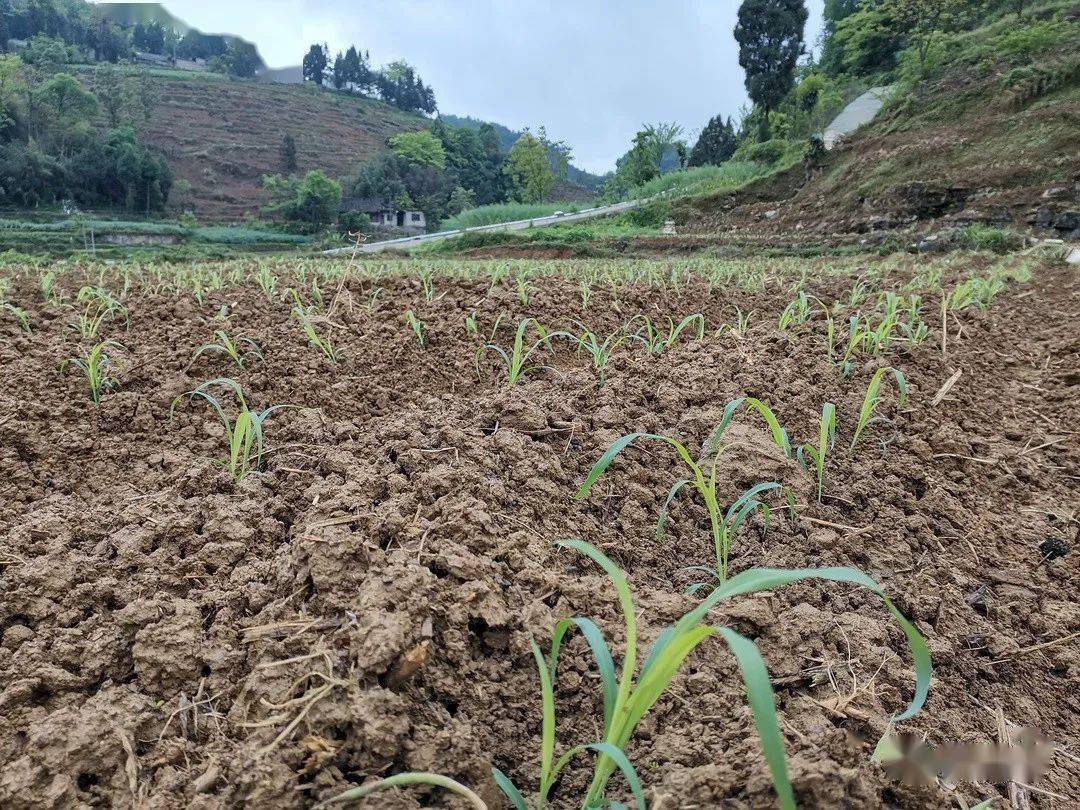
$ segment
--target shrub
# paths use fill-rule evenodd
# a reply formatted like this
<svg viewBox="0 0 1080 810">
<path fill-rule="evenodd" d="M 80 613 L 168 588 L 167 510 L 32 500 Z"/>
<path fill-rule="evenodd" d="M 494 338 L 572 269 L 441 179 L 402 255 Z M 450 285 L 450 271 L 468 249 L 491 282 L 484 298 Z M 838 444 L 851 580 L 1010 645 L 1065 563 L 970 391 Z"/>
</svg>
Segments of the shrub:
<svg viewBox="0 0 1080 810">
<path fill-rule="evenodd" d="M 657 228 L 662 227 L 665 221 L 670 216 L 670 202 L 666 199 L 655 199 L 626 212 L 625 217 L 630 223 L 642 227 L 652 227 Z"/>
<path fill-rule="evenodd" d="M 739 146 L 734 155 L 734 159 L 769 165 L 775 164 L 783 157 L 789 146 L 787 141 L 780 139 L 772 139 L 767 141 L 755 143 L 745 142 Z"/>
</svg>

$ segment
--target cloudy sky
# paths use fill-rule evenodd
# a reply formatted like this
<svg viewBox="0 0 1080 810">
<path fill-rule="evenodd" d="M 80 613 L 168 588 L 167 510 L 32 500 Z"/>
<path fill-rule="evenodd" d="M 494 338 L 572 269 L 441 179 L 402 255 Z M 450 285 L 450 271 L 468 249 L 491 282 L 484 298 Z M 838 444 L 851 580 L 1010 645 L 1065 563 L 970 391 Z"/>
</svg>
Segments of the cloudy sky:
<svg viewBox="0 0 1080 810">
<path fill-rule="evenodd" d="M 545 124 L 550 135 L 572 144 L 577 166 L 600 173 L 612 169 L 642 122 L 677 121 L 693 134 L 715 113 L 735 116 L 746 98 L 733 35 L 738 0 L 378 0 L 165 0 L 164 5 L 176 16 L 202 31 L 234 33 L 255 42 L 270 67 L 298 64 L 311 42 L 327 42 L 332 53 L 353 43 L 369 51 L 376 65 L 402 58 L 416 66 L 423 79 L 435 88 L 440 111 L 496 121 L 515 128 Z M 805 39 L 814 44 L 820 31 L 823 0 L 806 0 L 810 15 Z"/>
</svg>

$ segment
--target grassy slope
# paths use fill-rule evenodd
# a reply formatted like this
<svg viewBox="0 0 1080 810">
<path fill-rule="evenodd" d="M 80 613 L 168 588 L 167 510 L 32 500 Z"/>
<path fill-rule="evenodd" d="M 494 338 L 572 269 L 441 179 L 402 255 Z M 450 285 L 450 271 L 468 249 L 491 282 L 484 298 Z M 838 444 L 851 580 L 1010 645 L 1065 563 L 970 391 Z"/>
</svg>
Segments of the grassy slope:
<svg viewBox="0 0 1080 810">
<path fill-rule="evenodd" d="M 1080 165 L 1080 78 L 1076 54 L 1080 52 L 1080 22 L 1030 25 L 1030 37 L 1010 19 L 956 38 L 956 46 L 927 81 L 919 83 L 899 96 L 816 185 L 818 194 L 824 194 L 850 209 L 862 198 L 882 198 L 897 186 L 915 181 L 987 189 L 1005 205 L 1051 186 L 1067 182 Z M 1049 92 L 1034 98 L 1026 97 L 1024 77 L 1029 70 L 1049 76 Z M 1016 43 L 1021 38 L 1030 49 L 1025 56 Z"/>
<path fill-rule="evenodd" d="M 402 112 L 384 103 L 304 86 L 227 80 L 199 74 L 185 74 L 175 71 L 157 71 L 150 73 L 161 97 L 145 133 L 149 142 L 164 151 L 178 179 L 186 179 L 193 188 L 187 194 L 175 190 L 171 202 L 175 208 L 192 210 L 201 220 L 215 221 L 238 220 L 247 212 L 255 213 L 266 198 L 260 187 L 260 176 L 281 170 L 279 154 L 282 137 L 290 133 L 297 141 L 298 163 L 301 171 L 319 168 L 340 177 L 379 150 L 393 133 L 427 126 L 424 118 Z"/>
<path fill-rule="evenodd" d="M 802 167 L 751 185 L 740 196 L 738 209 L 728 212 L 733 200 L 724 194 L 695 200 L 686 222 L 693 231 L 708 232 L 748 225 L 790 233 L 797 223 L 826 230 L 849 230 L 873 215 L 912 214 L 898 193 L 912 183 L 969 188 L 968 213 L 978 216 L 1006 212 L 1020 224 L 1048 187 L 1070 186 L 1080 167 L 1080 17 L 1078 5 L 1057 0 L 1034 7 L 1022 24 L 1010 17 L 941 42 L 923 81 L 916 81 L 914 64 L 907 67 L 907 78 L 879 116 L 828 157 L 824 170 L 804 186 Z M 779 217 L 763 223 L 765 209 L 779 209 Z"/>
</svg>

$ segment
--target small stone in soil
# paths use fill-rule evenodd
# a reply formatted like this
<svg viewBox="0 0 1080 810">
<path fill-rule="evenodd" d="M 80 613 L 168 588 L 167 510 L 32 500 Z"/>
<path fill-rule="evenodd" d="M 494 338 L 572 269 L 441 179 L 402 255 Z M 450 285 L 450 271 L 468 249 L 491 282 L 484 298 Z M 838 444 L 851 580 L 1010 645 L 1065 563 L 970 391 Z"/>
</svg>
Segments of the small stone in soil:
<svg viewBox="0 0 1080 810">
<path fill-rule="evenodd" d="M 974 611 L 984 616 L 987 614 L 987 609 L 986 598 L 987 588 L 986 584 L 981 584 L 965 596 L 965 600 Z"/>
<path fill-rule="evenodd" d="M 1064 540 L 1057 537 L 1048 537 L 1040 543 L 1039 550 L 1045 559 L 1050 560 L 1054 560 L 1063 557 L 1067 553 L 1068 547 Z"/>
</svg>

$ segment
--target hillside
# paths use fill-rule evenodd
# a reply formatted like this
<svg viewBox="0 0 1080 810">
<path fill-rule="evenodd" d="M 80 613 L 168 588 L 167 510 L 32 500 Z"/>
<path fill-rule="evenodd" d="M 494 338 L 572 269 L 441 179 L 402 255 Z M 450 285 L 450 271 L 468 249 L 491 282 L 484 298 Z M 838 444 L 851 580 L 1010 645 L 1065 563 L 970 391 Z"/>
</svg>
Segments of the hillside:
<svg viewBox="0 0 1080 810">
<path fill-rule="evenodd" d="M 477 130 L 484 124 L 489 124 L 495 131 L 499 138 L 500 148 L 507 153 L 524 132 L 517 130 L 513 130 L 500 123 L 485 121 L 468 116 L 461 116 L 449 114 L 440 114 L 439 119 L 449 125 Z M 576 186 L 589 192 L 596 192 L 604 178 L 581 169 L 571 163 L 568 167 L 566 182 L 560 185 L 561 195 L 557 199 L 588 199 L 592 195 L 574 195 L 572 187 Z"/>
<path fill-rule="evenodd" d="M 1011 17 L 944 39 L 925 76 L 904 77 L 875 120 L 843 141 L 816 166 L 809 181 L 801 164 L 748 188 L 740 195 L 714 195 L 689 201 L 677 207 L 678 220 L 686 231 L 705 234 L 722 230 L 781 235 L 798 240 L 833 233 L 887 233 L 979 224 L 1018 228 L 1037 226 L 1050 235 L 1066 235 L 1075 224 L 1080 173 L 1080 4 L 1056 2 L 1038 5 L 1021 22 Z"/>
<path fill-rule="evenodd" d="M 262 175 L 281 171 L 280 147 L 283 136 L 290 133 L 296 141 L 299 171 L 322 169 L 334 176 L 342 176 L 381 149 L 393 133 L 426 127 L 426 120 L 378 101 L 324 91 L 310 86 L 234 81 L 212 75 L 159 71 L 148 72 L 159 99 L 145 132 L 146 141 L 164 152 L 177 178 L 192 184 L 189 192 L 175 185 L 169 204 L 179 210 L 192 210 L 201 221 L 229 221 L 241 219 L 247 213 L 255 213 L 267 198 L 259 183 Z"/>
</svg>

